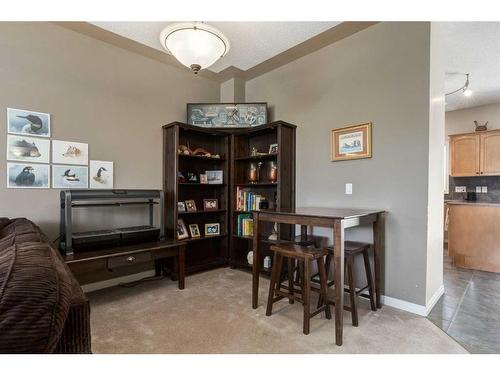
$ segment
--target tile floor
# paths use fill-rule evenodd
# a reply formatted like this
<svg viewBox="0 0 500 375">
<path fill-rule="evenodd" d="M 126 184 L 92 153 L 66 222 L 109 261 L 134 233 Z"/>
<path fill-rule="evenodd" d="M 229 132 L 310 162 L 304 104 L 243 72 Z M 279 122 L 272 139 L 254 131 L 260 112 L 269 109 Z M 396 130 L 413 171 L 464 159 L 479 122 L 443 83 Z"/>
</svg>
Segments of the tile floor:
<svg viewBox="0 0 500 375">
<path fill-rule="evenodd" d="M 472 353 L 493 353 L 500 354 L 500 274 L 457 268 L 452 265 L 451 258 L 447 255 L 447 251 L 445 248 L 444 261 L 444 282 L 445 292 L 428 316 L 430 320 Z"/>
</svg>

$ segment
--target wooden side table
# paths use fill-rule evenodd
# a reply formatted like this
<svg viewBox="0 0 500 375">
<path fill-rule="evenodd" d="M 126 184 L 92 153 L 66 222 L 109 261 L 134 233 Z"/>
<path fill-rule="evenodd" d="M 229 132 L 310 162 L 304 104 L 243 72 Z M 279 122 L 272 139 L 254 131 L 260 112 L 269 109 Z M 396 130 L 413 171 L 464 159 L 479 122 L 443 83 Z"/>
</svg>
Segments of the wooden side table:
<svg viewBox="0 0 500 375">
<path fill-rule="evenodd" d="M 160 241 L 108 248 L 103 248 L 94 250 L 78 252 L 68 256 L 63 256 L 64 260 L 74 274 L 80 274 L 98 269 L 107 269 L 110 271 L 123 267 L 153 261 L 155 262 L 155 271 L 157 276 L 161 276 L 161 266 L 160 261 L 167 258 L 176 257 L 176 264 L 175 271 L 179 289 L 184 289 L 185 285 L 185 242 L 169 241 Z"/>
</svg>

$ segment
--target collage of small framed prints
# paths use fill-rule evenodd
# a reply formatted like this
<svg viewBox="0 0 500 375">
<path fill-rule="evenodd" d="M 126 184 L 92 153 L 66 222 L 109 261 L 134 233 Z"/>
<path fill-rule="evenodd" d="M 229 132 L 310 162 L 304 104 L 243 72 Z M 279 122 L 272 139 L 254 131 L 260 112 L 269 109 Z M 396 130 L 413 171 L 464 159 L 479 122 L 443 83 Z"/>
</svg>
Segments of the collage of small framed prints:
<svg viewBox="0 0 500 375">
<path fill-rule="evenodd" d="M 107 161 L 89 160 L 89 144 L 83 143 L 51 139 L 51 131 L 50 114 L 11 108 L 7 108 L 7 144 L 6 148 L 7 170 L 7 188 L 26 189 L 32 188 L 41 189 L 53 188 L 58 189 L 113 189 L 113 161 Z"/>
</svg>

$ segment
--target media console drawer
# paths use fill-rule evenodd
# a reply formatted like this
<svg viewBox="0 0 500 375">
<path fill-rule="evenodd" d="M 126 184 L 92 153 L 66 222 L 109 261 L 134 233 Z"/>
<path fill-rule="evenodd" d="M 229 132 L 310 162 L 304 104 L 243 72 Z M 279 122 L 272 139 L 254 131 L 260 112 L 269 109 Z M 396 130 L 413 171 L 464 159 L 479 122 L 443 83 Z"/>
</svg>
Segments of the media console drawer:
<svg viewBox="0 0 500 375">
<path fill-rule="evenodd" d="M 153 259 L 151 252 L 144 252 L 142 253 L 136 253 L 120 256 L 116 256 L 108 258 L 107 265 L 108 269 L 112 269 L 127 266 L 133 265 L 138 263 L 142 263 L 152 261 Z"/>
</svg>

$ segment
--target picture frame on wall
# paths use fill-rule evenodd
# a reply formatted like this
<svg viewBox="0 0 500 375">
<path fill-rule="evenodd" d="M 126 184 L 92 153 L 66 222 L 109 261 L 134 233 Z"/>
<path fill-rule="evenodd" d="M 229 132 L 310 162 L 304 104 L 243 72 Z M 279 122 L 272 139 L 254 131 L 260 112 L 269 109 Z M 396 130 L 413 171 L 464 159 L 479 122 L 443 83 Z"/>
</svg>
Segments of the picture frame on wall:
<svg viewBox="0 0 500 375">
<path fill-rule="evenodd" d="M 8 161 L 7 166 L 7 188 L 18 189 L 46 189 L 50 188 L 50 166 L 46 164 L 12 163 Z"/>
<path fill-rule="evenodd" d="M 48 138 L 51 136 L 50 121 L 50 114 L 46 113 L 20 109 L 11 108 L 7 108 L 7 125 L 8 133 L 29 136 L 43 137 Z"/>
<path fill-rule="evenodd" d="M 50 163 L 50 140 L 39 137 L 31 137 L 19 135 L 15 135 L 7 134 L 7 154 L 6 156 L 7 160 L 31 163 Z"/>
<path fill-rule="evenodd" d="M 113 177 L 114 173 L 114 163 L 111 161 L 106 161 L 90 160 L 90 168 L 89 170 L 90 174 L 89 183 L 91 189 L 113 189 L 114 185 Z"/>
<path fill-rule="evenodd" d="M 88 165 L 88 144 L 76 142 L 68 141 L 52 140 L 52 163 L 61 164 Z"/>
<path fill-rule="evenodd" d="M 193 125 L 208 127 L 251 127 L 266 124 L 268 121 L 268 116 L 267 103 L 263 102 L 257 103 L 187 103 L 187 123 Z"/>
<path fill-rule="evenodd" d="M 372 123 L 369 122 L 359 124 L 331 130 L 331 161 L 338 161 L 371 158 L 372 156 Z"/>
<path fill-rule="evenodd" d="M 88 167 L 84 166 L 68 165 L 52 165 L 52 187 L 58 189 L 87 189 L 89 185 L 88 184 Z"/>
</svg>

